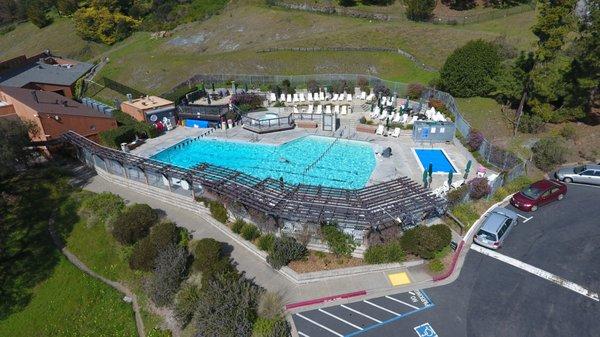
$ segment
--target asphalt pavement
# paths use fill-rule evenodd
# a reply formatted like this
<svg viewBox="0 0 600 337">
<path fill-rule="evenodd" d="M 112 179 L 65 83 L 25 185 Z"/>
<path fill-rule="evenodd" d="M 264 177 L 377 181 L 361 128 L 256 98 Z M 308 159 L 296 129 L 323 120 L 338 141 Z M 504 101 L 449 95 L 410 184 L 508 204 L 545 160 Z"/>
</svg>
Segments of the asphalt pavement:
<svg viewBox="0 0 600 337">
<path fill-rule="evenodd" d="M 427 296 L 428 303 L 418 302 L 414 304 L 419 310 L 408 308 L 396 315 L 375 317 L 377 308 L 359 301 L 344 305 L 363 313 L 370 312 L 380 323 L 365 319 L 359 323 L 358 313 L 351 317 L 338 306 L 321 309 L 339 316 L 363 330 L 357 328 L 317 310 L 304 315 L 316 322 L 329 322 L 325 325 L 338 334 L 333 334 L 295 315 L 294 322 L 298 329 L 312 325 L 302 336 L 361 336 L 384 337 L 390 336 L 451 337 L 473 336 L 498 337 L 520 336 L 585 337 L 600 336 L 600 302 L 594 300 L 554 282 L 486 255 L 471 250 L 468 254 L 458 279 L 449 285 L 431 288 L 421 292 Z M 575 283 L 593 292 L 600 293 L 600 187 L 569 184 L 567 196 L 563 200 L 549 204 L 532 213 L 518 212 L 521 216 L 520 223 L 510 234 L 499 253 L 521 261 Z M 398 299 L 411 298 L 409 293 L 391 295 Z M 383 303 L 391 305 L 399 304 L 377 299 L 376 305 Z"/>
</svg>

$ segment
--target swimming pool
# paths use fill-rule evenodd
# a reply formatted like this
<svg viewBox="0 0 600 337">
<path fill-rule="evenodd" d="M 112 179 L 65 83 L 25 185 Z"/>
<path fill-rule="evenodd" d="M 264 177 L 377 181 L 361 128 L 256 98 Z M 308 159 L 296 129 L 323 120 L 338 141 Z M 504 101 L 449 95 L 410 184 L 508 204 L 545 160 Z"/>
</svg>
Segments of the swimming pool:
<svg viewBox="0 0 600 337">
<path fill-rule="evenodd" d="M 270 177 L 276 179 L 283 178 L 286 182 L 294 184 L 298 183 L 341 188 L 357 189 L 366 185 L 376 164 L 374 153 L 370 145 L 362 142 L 314 136 L 307 136 L 279 145 L 258 144 L 252 143 L 200 138 L 181 145 L 173 146 L 156 154 L 151 158 L 183 168 L 190 168 L 202 163 L 207 163 L 240 171 L 261 179 Z"/>
<path fill-rule="evenodd" d="M 451 172 L 456 173 L 458 172 L 455 167 L 442 149 L 413 149 L 414 152 L 417 158 L 422 170 L 428 169 L 430 162 L 432 165 L 432 173 L 447 173 Z"/>
</svg>

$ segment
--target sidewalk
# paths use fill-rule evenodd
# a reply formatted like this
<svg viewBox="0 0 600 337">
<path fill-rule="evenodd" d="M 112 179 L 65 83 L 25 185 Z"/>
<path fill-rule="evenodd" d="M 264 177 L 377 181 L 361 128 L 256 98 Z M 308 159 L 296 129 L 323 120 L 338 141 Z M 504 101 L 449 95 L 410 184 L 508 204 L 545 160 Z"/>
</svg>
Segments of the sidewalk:
<svg viewBox="0 0 600 337">
<path fill-rule="evenodd" d="M 95 192 L 110 192 L 121 196 L 129 203 L 145 203 L 156 209 L 164 211 L 166 217 L 189 230 L 195 239 L 207 238 L 209 237 L 228 244 L 232 247 L 231 257 L 236 261 L 239 270 L 245 272 L 247 277 L 253 279 L 258 284 L 270 291 L 279 292 L 283 297 L 285 303 L 292 303 L 312 299 L 360 291 L 366 291 L 369 296 L 374 295 L 389 294 L 397 292 L 430 287 L 434 285 L 431 278 L 425 270 L 425 265 L 408 268 L 400 268 L 396 270 L 343 277 L 299 285 L 290 281 L 282 274 L 274 270 L 260 257 L 223 232 L 218 226 L 224 226 L 209 217 L 204 217 L 190 211 L 149 198 L 136 192 L 129 188 L 112 183 L 96 175 L 90 178 L 83 188 Z M 393 287 L 388 278 L 388 274 L 406 272 L 410 279 L 411 283 L 401 286 Z"/>
</svg>

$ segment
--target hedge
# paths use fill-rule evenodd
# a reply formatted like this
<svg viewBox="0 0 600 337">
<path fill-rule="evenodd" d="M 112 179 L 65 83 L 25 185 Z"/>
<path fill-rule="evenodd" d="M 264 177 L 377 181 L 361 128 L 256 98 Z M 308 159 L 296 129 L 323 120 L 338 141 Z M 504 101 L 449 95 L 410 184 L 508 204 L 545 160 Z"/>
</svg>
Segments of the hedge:
<svg viewBox="0 0 600 337">
<path fill-rule="evenodd" d="M 388 263 L 401 262 L 405 260 L 405 253 L 401 246 L 400 242 L 397 240 L 384 244 L 379 244 L 373 245 L 368 247 L 364 254 L 364 261 L 369 264 L 375 264 Z"/>
<path fill-rule="evenodd" d="M 218 221 L 222 223 L 226 223 L 228 219 L 228 213 L 224 205 L 216 201 L 209 201 L 209 209 L 212 216 Z"/>
</svg>

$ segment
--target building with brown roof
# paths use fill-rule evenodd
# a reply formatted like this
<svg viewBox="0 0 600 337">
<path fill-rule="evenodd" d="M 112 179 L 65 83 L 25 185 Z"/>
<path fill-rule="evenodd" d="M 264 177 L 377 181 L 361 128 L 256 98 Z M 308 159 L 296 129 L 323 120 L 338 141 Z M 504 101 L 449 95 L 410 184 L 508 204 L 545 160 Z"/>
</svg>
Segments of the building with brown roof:
<svg viewBox="0 0 600 337">
<path fill-rule="evenodd" d="M 59 57 L 51 54 L 49 50 L 30 57 L 23 55 L 1 62 L 0 63 L 0 85 L 32 89 L 55 92 L 66 97 L 72 97 L 75 90 L 75 83 L 93 68 L 92 64 Z"/>
<path fill-rule="evenodd" d="M 38 133 L 30 135 L 33 141 L 45 141 L 55 139 L 70 130 L 74 131 L 95 141 L 99 141 L 99 132 L 118 127 L 115 118 L 73 100 L 52 92 L 4 86 L 0 86 L 0 118 L 19 118 L 24 121 L 32 121 L 37 127 Z"/>
<path fill-rule="evenodd" d="M 175 106 L 174 102 L 168 100 L 157 96 L 146 96 L 136 99 L 129 98 L 129 99 L 121 103 L 120 107 L 123 112 L 128 114 L 137 120 L 150 123 L 154 123 L 163 121 L 163 118 L 169 119 L 171 123 L 174 123 L 175 111 Z"/>
</svg>

